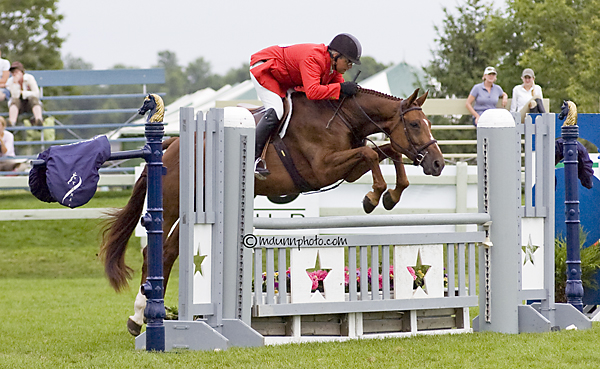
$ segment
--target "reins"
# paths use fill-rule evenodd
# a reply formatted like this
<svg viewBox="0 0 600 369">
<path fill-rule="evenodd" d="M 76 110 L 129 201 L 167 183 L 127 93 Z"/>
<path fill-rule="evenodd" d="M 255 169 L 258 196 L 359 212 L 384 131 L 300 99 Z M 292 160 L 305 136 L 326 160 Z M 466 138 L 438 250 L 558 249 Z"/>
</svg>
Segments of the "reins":
<svg viewBox="0 0 600 369">
<path fill-rule="evenodd" d="M 352 97 L 354 102 L 362 113 L 368 120 L 372 124 L 389 139 L 392 146 L 397 148 L 397 151 L 404 154 L 412 160 L 413 160 L 413 165 L 417 166 L 421 164 L 428 152 L 426 149 L 437 142 L 437 140 L 433 139 L 419 147 L 414 143 L 409 134 L 407 124 L 404 115 L 409 112 L 415 110 L 422 110 L 422 108 L 418 106 L 413 106 L 399 112 L 400 117 L 400 121 L 396 123 L 389 133 L 387 132 L 372 119 L 364 110 L 356 100 L 355 96 Z M 410 146 L 408 149 L 404 148 L 391 137 L 392 133 L 397 129 L 401 122 L 402 123 L 405 135 Z M 342 100 L 330 122 L 337 114 L 343 122 L 351 131 L 355 138 L 355 139 L 360 140 L 351 125 L 343 117 L 341 113 L 338 115 L 338 113 L 343 102 Z M 369 140 L 379 151 L 383 153 L 373 141 Z M 385 155 L 391 160 L 395 161 L 397 160 Z"/>
</svg>

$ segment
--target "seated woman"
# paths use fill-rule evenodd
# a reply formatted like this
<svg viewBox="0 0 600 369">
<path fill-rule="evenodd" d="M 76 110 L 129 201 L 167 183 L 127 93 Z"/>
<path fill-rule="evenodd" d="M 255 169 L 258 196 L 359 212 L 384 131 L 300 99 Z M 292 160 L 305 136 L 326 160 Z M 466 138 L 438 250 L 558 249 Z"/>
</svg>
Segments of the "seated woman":
<svg viewBox="0 0 600 369">
<path fill-rule="evenodd" d="M 521 121 L 524 122 L 525 115 L 530 112 L 535 113 L 545 113 L 545 109 L 542 102 L 543 96 L 541 87 L 535 84 L 535 75 L 533 69 L 527 68 L 522 71 L 522 78 L 523 84 L 515 86 L 512 93 L 512 99 L 510 111 L 513 112 L 521 112 Z"/>
<path fill-rule="evenodd" d="M 9 122 L 11 126 L 15 126 L 20 113 L 28 112 L 32 112 L 34 117 L 34 124 L 40 127 L 43 123 L 42 108 L 40 102 L 40 91 L 34 76 L 25 72 L 22 62 L 14 61 L 11 66 L 10 71 L 13 75 L 8 80 L 6 85 L 10 92 L 11 98 L 9 104 Z"/>
</svg>

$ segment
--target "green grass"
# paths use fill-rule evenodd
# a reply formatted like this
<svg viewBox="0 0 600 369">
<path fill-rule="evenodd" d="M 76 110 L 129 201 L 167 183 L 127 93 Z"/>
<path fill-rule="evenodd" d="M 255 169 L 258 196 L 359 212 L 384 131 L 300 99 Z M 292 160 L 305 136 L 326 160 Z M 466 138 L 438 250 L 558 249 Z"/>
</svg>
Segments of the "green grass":
<svg viewBox="0 0 600 369">
<path fill-rule="evenodd" d="M 131 289 L 120 294 L 114 293 L 103 276 L 102 266 L 97 258 L 99 221 L 94 220 L 38 221 L 0 222 L 0 280 L 2 292 L 0 298 L 0 368 L 272 368 L 533 368 L 597 368 L 600 358 L 597 342 L 600 338 L 600 324 L 594 323 L 592 330 L 513 335 L 490 333 L 433 336 L 326 343 L 295 344 L 247 349 L 235 348 L 219 352 L 189 352 L 151 353 L 135 350 L 134 339 L 127 333 L 125 322 L 132 313 L 141 262 L 138 239 L 132 239 L 127 257 L 128 264 L 137 269 Z M 38 202 L 27 194 L 0 192 L 0 209 L 51 206 Z M 98 193 L 88 207 L 123 206 L 129 197 L 127 191 L 119 193 Z M 177 270 L 165 299 L 167 305 L 176 305 Z"/>
</svg>

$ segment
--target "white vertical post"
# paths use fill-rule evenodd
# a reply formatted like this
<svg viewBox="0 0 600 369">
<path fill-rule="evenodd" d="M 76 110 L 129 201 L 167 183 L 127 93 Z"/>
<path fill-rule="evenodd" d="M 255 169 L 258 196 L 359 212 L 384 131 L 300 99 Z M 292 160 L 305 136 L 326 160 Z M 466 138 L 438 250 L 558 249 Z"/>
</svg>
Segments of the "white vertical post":
<svg viewBox="0 0 600 369">
<path fill-rule="evenodd" d="M 520 244 L 521 238 L 519 209 L 521 205 L 521 159 L 520 136 L 517 132 L 514 119 L 508 111 L 494 108 L 483 113 L 477 126 L 478 152 L 479 212 L 489 212 L 492 220 L 490 231 L 490 237 L 493 247 L 480 247 L 480 312 L 478 326 L 479 331 L 492 331 L 506 333 L 519 333 L 518 314 L 518 297 L 519 289 L 518 268 L 521 258 Z"/>
</svg>

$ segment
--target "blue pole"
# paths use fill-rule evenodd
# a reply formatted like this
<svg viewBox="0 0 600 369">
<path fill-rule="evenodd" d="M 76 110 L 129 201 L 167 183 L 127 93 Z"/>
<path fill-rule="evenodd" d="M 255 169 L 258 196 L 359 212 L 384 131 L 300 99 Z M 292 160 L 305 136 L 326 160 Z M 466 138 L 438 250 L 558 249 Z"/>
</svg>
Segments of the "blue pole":
<svg viewBox="0 0 600 369">
<path fill-rule="evenodd" d="M 579 228 L 580 222 L 579 218 L 578 177 L 578 164 L 577 141 L 579 130 L 578 125 L 563 125 L 561 129 L 561 136 L 565 140 L 563 148 L 565 176 L 565 221 L 566 225 L 567 253 L 566 267 L 567 271 L 567 279 L 565 291 L 567 302 L 572 305 L 580 311 L 583 311 L 583 302 L 584 290 L 582 285 L 581 276 L 580 244 L 579 239 Z"/>
<path fill-rule="evenodd" d="M 164 122 L 151 122 L 150 118 L 153 114 L 150 114 L 145 125 L 145 135 L 147 143 L 144 149 L 145 153 L 144 157 L 147 163 L 148 173 L 148 203 L 147 212 L 142 219 L 142 225 L 147 229 L 148 243 L 147 249 L 148 265 L 148 278 L 141 288 L 142 293 L 147 297 L 147 303 L 144 314 L 147 322 L 146 337 L 146 351 L 165 351 L 165 329 L 163 320 L 166 315 L 164 304 L 163 269 L 163 232 L 162 228 L 163 222 L 162 179 L 163 172 L 162 153 L 162 141 L 164 134 Z"/>
</svg>

